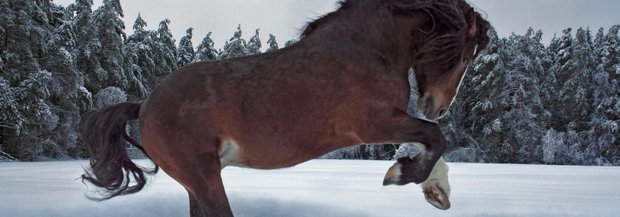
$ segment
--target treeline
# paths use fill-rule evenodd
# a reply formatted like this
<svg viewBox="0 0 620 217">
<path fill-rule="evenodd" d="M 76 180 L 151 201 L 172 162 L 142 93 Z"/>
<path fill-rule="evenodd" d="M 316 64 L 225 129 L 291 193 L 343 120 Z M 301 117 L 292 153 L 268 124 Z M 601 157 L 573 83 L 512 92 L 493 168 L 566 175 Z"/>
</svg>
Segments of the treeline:
<svg viewBox="0 0 620 217">
<path fill-rule="evenodd" d="M 85 146 L 80 144 L 78 129 L 80 118 L 85 112 L 107 105 L 130 100 L 134 101 L 144 99 L 159 82 L 178 67 L 197 61 L 208 61 L 257 54 L 261 52 L 261 42 L 258 29 L 248 42 L 243 38 L 240 25 L 221 50 L 216 48 L 209 32 L 194 50 L 192 28 L 176 43 L 169 28 L 170 20 L 162 20 L 154 30 L 147 29 L 147 23 L 138 15 L 133 25 L 133 34 L 128 35 L 124 32 L 123 11 L 119 0 L 104 0 L 102 6 L 93 11 L 93 0 L 79 0 L 66 7 L 53 4 L 50 0 L 5 0 L 0 2 L 0 111 L 0 159 L 15 158 L 23 160 L 69 159 L 86 157 Z M 278 49 L 278 43 L 273 35 L 269 35 L 267 52 Z"/>
<path fill-rule="evenodd" d="M 620 24 L 607 29 L 601 28 L 593 34 L 589 28 L 565 29 L 561 35 L 556 35 L 546 47 L 542 40 L 542 31 L 535 31 L 531 28 L 523 35 L 514 34 L 507 38 L 499 38 L 494 30 L 489 31 L 491 42 L 485 54 L 476 60 L 469 68 L 458 96 L 451 108 L 448 116 L 440 120 L 440 124 L 450 144 L 445 156 L 448 161 L 510 163 L 568 164 L 589 165 L 620 165 L 620 41 L 618 33 Z M 394 156 L 404 156 L 418 151 L 412 144 L 382 147 L 366 145 L 344 149 L 328 154 L 327 158 L 365 158 L 388 159 Z M 410 113 L 415 114 L 416 105 L 410 105 Z M 413 88 L 412 97 L 417 97 Z"/>
<path fill-rule="evenodd" d="M 119 0 L 104 0 L 101 7 L 93 11 L 93 0 L 79 0 L 66 7 L 55 5 L 48 0 L 8 0 L 0 2 L 0 101 L 0 159 L 13 157 L 22 160 L 68 159 L 87 157 L 77 131 L 81 115 L 95 108 L 128 100 L 134 101 L 144 99 L 160 80 L 179 67 L 197 61 L 208 61 L 256 54 L 260 53 L 263 46 L 257 29 L 248 41 L 243 38 L 240 26 L 222 48 L 216 49 L 210 32 L 195 47 L 193 41 L 193 29 L 189 28 L 177 44 L 168 27 L 170 20 L 161 21 L 155 30 L 149 30 L 146 23 L 139 15 L 133 25 L 133 33 L 127 36 L 124 31 L 123 12 Z M 485 54 L 471 65 L 460 92 L 449 113 L 440 123 L 451 145 L 445 156 L 449 161 L 605 165 L 620 165 L 620 91 L 618 85 L 620 74 L 620 40 L 618 35 L 619 25 L 607 29 L 600 28 L 594 35 L 589 29 L 566 29 L 546 46 L 542 41 L 542 32 L 529 29 L 525 35 L 513 35 L 507 38 L 499 38 L 493 29 L 490 34 L 492 41 Z M 415 152 L 414 146 L 394 144 L 386 146 L 364 145 L 338 150 L 325 156 L 329 158 L 390 159 Z M 279 48 L 274 36 L 269 34 L 265 53 Z M 411 114 L 415 113 L 416 105 L 411 105 Z M 417 97 L 413 86 L 412 97 Z"/>
</svg>

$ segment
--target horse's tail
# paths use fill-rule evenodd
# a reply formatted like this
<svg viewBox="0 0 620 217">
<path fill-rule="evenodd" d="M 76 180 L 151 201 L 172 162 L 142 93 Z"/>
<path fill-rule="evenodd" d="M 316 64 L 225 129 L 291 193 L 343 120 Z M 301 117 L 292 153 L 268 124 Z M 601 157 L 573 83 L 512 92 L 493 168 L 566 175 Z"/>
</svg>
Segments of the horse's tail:
<svg viewBox="0 0 620 217">
<path fill-rule="evenodd" d="M 88 148 L 90 155 L 90 169 L 85 169 L 85 174 L 82 175 L 82 180 L 88 181 L 98 187 L 103 188 L 102 198 L 89 198 L 93 200 L 106 200 L 116 196 L 135 193 L 141 190 L 146 184 L 146 180 L 145 173 L 152 174 L 156 173 L 158 169 L 157 164 L 154 170 L 148 170 L 138 166 L 132 162 L 128 155 L 126 147 L 126 142 L 130 143 L 144 152 L 144 149 L 126 133 L 126 122 L 132 120 L 138 119 L 141 103 L 128 102 L 118 104 L 109 106 L 87 113 L 83 118 L 80 124 L 81 132 L 85 143 L 88 144 Z M 133 180 L 136 184 L 130 185 Z"/>
</svg>

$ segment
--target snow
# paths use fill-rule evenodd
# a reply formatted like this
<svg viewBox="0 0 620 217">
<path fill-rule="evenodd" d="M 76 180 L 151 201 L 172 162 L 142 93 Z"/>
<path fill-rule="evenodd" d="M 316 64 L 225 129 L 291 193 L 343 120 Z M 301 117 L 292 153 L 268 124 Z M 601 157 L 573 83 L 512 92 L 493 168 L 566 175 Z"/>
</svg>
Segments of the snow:
<svg viewBox="0 0 620 217">
<path fill-rule="evenodd" d="M 292 168 L 268 171 L 227 167 L 222 173 L 233 211 L 237 217 L 250 216 L 314 216 L 337 217 L 444 216 L 475 217 L 498 216 L 591 216 L 595 217 L 616 216 L 620 213 L 620 167 L 599 167 L 450 163 L 451 198 L 452 208 L 446 211 L 437 210 L 425 201 L 420 189 L 416 185 L 382 187 L 381 183 L 385 172 L 393 162 L 383 161 L 314 160 Z M 162 172 L 155 177 L 144 191 L 132 195 L 114 198 L 103 202 L 94 202 L 85 198 L 86 188 L 78 179 L 87 161 L 21 163 L 17 162 L 0 163 L 0 217 L 45 216 L 79 217 L 84 216 L 188 216 L 188 206 L 186 194 L 182 187 Z M 139 163 L 148 164 L 146 160 Z"/>
</svg>

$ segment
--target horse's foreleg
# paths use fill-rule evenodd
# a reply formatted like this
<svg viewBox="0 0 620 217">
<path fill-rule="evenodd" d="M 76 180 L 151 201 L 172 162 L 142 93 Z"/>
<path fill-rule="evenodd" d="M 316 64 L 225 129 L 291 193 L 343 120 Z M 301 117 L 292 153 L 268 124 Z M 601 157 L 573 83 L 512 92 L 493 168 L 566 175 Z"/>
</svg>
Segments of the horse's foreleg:
<svg viewBox="0 0 620 217">
<path fill-rule="evenodd" d="M 404 112 L 400 111 L 395 111 L 391 117 L 384 120 L 380 120 L 376 125 L 377 129 L 370 132 L 369 139 L 370 143 L 409 143 L 416 142 L 422 144 L 422 152 L 414 158 L 405 157 L 398 159 L 396 163 L 386 176 L 391 178 L 384 180 L 384 185 L 392 184 L 403 185 L 413 182 L 417 184 L 424 182 L 429 176 L 434 166 L 446 149 L 447 143 L 437 123 L 435 123 L 411 117 Z"/>
<path fill-rule="evenodd" d="M 437 208 L 445 210 L 450 208 L 451 204 L 449 199 L 451 188 L 449 183 L 448 172 L 449 168 L 445 161 L 441 157 L 436 163 L 432 170 L 431 174 L 429 176 L 421 185 L 425 198 L 428 202 Z M 399 177 L 393 177 L 394 175 L 399 173 L 399 171 L 393 171 L 400 169 L 397 163 L 389 169 L 384 180 L 390 180 L 399 179 Z M 416 143 L 416 145 L 422 145 L 420 144 Z"/>
<path fill-rule="evenodd" d="M 200 161 L 204 163 L 199 167 L 200 172 L 196 172 L 195 177 L 197 181 L 193 185 L 188 191 L 190 195 L 190 210 L 192 217 L 196 216 L 215 217 L 232 217 L 233 215 L 225 191 L 221 177 L 221 164 L 219 158 L 216 154 L 205 154 Z"/>
<path fill-rule="evenodd" d="M 424 182 L 429 176 L 435 164 L 443 154 L 447 146 L 447 143 L 438 125 L 434 123 L 418 119 L 412 119 L 412 128 L 404 128 L 398 136 L 402 136 L 402 143 L 413 142 L 419 143 L 421 147 L 421 153 L 413 158 L 405 157 L 399 158 L 391 170 L 395 173 L 401 173 L 398 175 L 392 176 L 392 178 L 384 180 L 384 185 L 393 184 L 402 185 L 413 182 L 417 184 Z"/>
</svg>

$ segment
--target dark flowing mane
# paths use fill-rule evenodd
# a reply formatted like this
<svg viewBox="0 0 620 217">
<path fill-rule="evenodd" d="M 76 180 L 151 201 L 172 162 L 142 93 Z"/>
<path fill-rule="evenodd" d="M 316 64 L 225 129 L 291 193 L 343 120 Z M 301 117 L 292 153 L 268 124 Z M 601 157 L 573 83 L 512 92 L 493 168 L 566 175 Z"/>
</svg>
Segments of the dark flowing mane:
<svg viewBox="0 0 620 217">
<path fill-rule="evenodd" d="M 415 54 L 415 63 L 425 63 L 432 62 L 436 64 L 441 65 L 447 70 L 454 66 L 461 54 L 455 51 L 463 50 L 466 40 L 465 36 L 469 24 L 475 19 L 478 31 L 475 42 L 478 46 L 478 51 L 474 56 L 478 56 L 480 51 L 485 49 L 489 42 L 487 34 L 490 24 L 464 0 L 386 0 L 380 2 L 380 7 L 388 8 L 394 16 L 412 17 L 424 13 L 433 21 L 417 28 L 420 30 L 414 33 L 418 35 L 417 40 L 428 40 L 424 47 L 418 49 Z M 351 8 L 353 3 L 357 3 L 364 0 L 353 1 L 351 0 L 342 0 L 338 2 L 339 8 L 335 11 L 321 17 L 307 24 L 301 35 L 301 39 L 310 35 L 323 24 L 331 20 L 342 12 Z"/>
<path fill-rule="evenodd" d="M 432 22 L 419 28 L 419 31 L 431 39 L 417 52 L 415 60 L 416 63 L 432 62 L 439 65 L 444 66 L 444 71 L 452 68 L 459 58 L 461 54 L 454 51 L 461 51 L 465 47 L 466 35 L 470 23 L 476 22 L 478 32 L 476 34 L 475 42 L 478 46 L 478 52 L 473 56 L 477 56 L 479 51 L 485 49 L 489 41 L 487 31 L 491 25 L 464 0 L 395 0 L 394 7 L 396 15 L 414 16 L 417 13 L 426 13 L 431 18 Z"/>
</svg>

